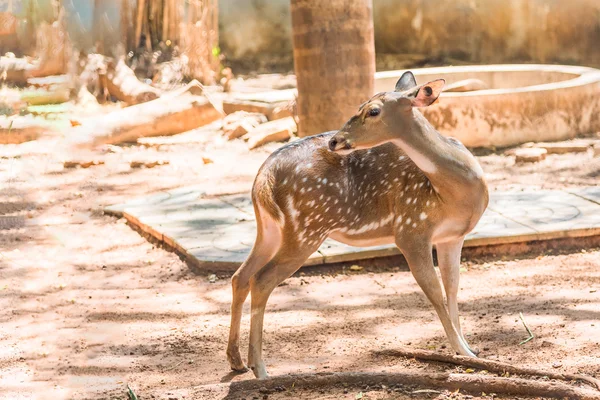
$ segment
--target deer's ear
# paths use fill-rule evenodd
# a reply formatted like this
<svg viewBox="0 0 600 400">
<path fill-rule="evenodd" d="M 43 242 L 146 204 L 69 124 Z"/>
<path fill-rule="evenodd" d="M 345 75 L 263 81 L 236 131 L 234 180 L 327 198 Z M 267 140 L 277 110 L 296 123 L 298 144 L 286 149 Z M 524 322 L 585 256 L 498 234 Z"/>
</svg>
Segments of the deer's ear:
<svg viewBox="0 0 600 400">
<path fill-rule="evenodd" d="M 425 84 L 420 86 L 413 92 L 408 96 L 410 99 L 413 107 L 426 107 L 430 105 L 435 102 L 441 93 L 445 84 L 445 79 L 439 79 Z"/>
<path fill-rule="evenodd" d="M 403 74 L 397 82 L 395 86 L 395 91 L 398 92 L 402 92 L 408 90 L 417 86 L 417 83 L 415 78 L 412 72 L 408 71 L 403 73 Z"/>
</svg>

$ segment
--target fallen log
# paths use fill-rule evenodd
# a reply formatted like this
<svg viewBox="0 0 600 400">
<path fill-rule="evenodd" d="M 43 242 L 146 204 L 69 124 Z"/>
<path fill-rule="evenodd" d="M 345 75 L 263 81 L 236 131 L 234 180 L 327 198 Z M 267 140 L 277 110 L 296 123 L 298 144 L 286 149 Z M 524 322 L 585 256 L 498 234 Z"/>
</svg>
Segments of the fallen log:
<svg viewBox="0 0 600 400">
<path fill-rule="evenodd" d="M 544 381 L 516 378 L 505 378 L 486 375 L 451 373 L 429 373 L 425 371 L 417 372 L 340 372 L 275 376 L 260 380 L 256 379 L 232 382 L 228 387 L 227 399 L 237 398 L 245 392 L 256 391 L 274 391 L 279 388 L 292 389 L 304 389 L 327 388 L 335 386 L 350 386 L 400 385 L 413 388 L 418 387 L 430 389 L 461 390 L 475 394 L 492 393 L 499 395 L 524 396 L 539 396 L 543 397 L 594 400 L 600 399 L 600 392 L 594 390 L 568 385 L 562 382 Z M 215 384 L 198 388 L 213 392 L 223 388 L 224 384 Z"/>
<path fill-rule="evenodd" d="M 261 124 L 266 123 L 267 119 L 265 115 L 258 113 L 250 113 L 243 111 L 238 111 L 226 116 L 223 121 L 223 135 L 230 140 L 243 136 Z"/>
<path fill-rule="evenodd" d="M 515 159 L 516 163 L 528 163 L 541 161 L 545 159 L 548 152 L 545 148 L 520 148 L 515 150 L 514 155 L 515 153 Z"/>
<path fill-rule="evenodd" d="M 248 145 L 249 149 L 254 149 L 270 142 L 288 140 L 297 129 L 295 121 L 293 117 L 286 117 L 286 118 L 274 120 L 260 125 L 248 132 L 245 136 L 248 140 Z"/>
<path fill-rule="evenodd" d="M 29 62 L 29 60 L 22 58 L 0 57 L 0 75 L 5 76 L 2 80 L 12 84 L 20 86 L 27 84 L 27 80 L 31 75 L 31 73 L 37 66 Z"/>
<path fill-rule="evenodd" d="M 69 76 L 65 74 L 60 75 L 52 75 L 44 77 L 34 78 L 33 77 L 28 79 L 27 82 L 28 85 L 37 88 L 46 89 L 46 90 L 55 88 L 68 87 L 70 82 L 69 81 Z"/>
<path fill-rule="evenodd" d="M 117 99 L 131 105 L 137 104 L 157 99 L 160 95 L 160 91 L 153 87 L 140 81 L 137 77 L 132 69 L 127 66 L 122 59 L 116 65 L 109 61 L 106 73 L 107 77 L 106 83 L 109 93 Z"/>
<path fill-rule="evenodd" d="M 201 86 L 196 80 L 186 86 L 173 92 L 166 93 L 158 99 L 135 105 L 81 122 L 81 125 L 73 128 L 71 138 L 76 142 L 91 142 L 96 145 L 129 142 L 133 142 L 142 137 L 165 136 L 172 135 L 191 130 L 208 124 L 223 117 L 222 112 L 216 108 L 206 97 L 195 94 Z"/>
</svg>

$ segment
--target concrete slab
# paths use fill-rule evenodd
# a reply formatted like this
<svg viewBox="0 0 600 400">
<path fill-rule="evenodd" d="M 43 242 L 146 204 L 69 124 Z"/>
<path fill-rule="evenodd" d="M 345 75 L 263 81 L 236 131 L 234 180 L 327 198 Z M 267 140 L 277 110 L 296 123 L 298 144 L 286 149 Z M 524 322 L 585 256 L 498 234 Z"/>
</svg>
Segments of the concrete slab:
<svg viewBox="0 0 600 400">
<path fill-rule="evenodd" d="M 253 207 L 249 194 L 240 194 L 209 198 L 204 198 L 204 193 L 199 187 L 190 187 L 156 194 L 106 208 L 107 212 L 124 216 L 133 226 L 160 241 L 177 252 L 189 262 L 199 267 L 214 270 L 234 270 L 245 260 L 253 245 L 256 233 L 256 226 Z M 491 194 L 490 205 L 476 228 L 466 237 L 465 246 L 470 247 L 553 239 L 568 237 L 582 237 L 600 235 L 600 188 L 588 187 L 561 191 L 495 192 Z M 328 239 L 307 261 L 304 265 L 314 265 L 334 263 L 397 255 L 399 251 L 393 244 L 366 248 L 353 247 Z"/>
</svg>

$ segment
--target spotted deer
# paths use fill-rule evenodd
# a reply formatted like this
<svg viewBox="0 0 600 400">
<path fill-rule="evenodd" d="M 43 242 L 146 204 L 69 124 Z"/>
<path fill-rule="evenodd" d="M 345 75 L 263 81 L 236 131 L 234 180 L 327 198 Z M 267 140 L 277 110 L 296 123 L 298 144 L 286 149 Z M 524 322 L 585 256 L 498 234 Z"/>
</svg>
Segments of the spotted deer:
<svg viewBox="0 0 600 400">
<path fill-rule="evenodd" d="M 233 296 L 230 332 L 227 354 L 231 369 L 246 370 L 239 351 L 240 325 L 243 303 L 251 291 L 251 313 L 248 364 L 258 379 L 268 377 L 262 355 L 263 318 L 267 301 L 274 288 L 298 270 L 327 237 L 353 246 L 368 246 L 395 243 L 405 257 L 411 272 L 437 312 L 452 348 L 461 355 L 476 356 L 461 332 L 457 302 L 461 252 L 465 236 L 474 228 L 488 204 L 488 193 L 482 170 L 475 158 L 458 140 L 444 137 L 436 131 L 416 108 L 430 106 L 440 95 L 445 82 L 440 79 L 418 86 L 413 73 L 407 72 L 401 76 L 393 92 L 379 93 L 360 106 L 357 113 L 337 132 L 329 132 L 295 141 L 274 152 L 260 168 L 253 186 L 252 195 L 257 224 L 257 238 L 249 256 L 232 277 Z M 447 301 L 446 307 L 441 286 L 434 268 L 432 249 L 436 247 L 439 267 Z"/>
</svg>

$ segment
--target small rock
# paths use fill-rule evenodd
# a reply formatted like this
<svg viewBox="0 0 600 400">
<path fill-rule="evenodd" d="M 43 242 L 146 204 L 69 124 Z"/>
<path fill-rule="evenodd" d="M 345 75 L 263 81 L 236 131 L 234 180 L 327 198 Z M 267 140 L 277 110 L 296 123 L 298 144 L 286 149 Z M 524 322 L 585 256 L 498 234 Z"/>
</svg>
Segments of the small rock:
<svg viewBox="0 0 600 400">
<path fill-rule="evenodd" d="M 267 143 L 272 142 L 288 140 L 297 129 L 296 123 L 292 116 L 287 118 L 279 119 L 262 124 L 248 132 L 248 145 L 249 149 L 255 149 Z"/>
<path fill-rule="evenodd" d="M 241 111 L 238 111 L 226 116 L 223 121 L 223 135 L 230 140 L 241 137 L 259 125 L 267 122 L 267 118 L 264 114 Z"/>
<path fill-rule="evenodd" d="M 259 392 L 263 394 L 268 393 L 269 393 L 269 389 L 265 387 L 260 387 L 259 390 Z"/>
<path fill-rule="evenodd" d="M 553 368 L 558 368 L 562 367 L 562 363 L 558 362 L 554 362 L 552 365 Z"/>
<path fill-rule="evenodd" d="M 215 283 L 217 279 L 216 275 L 214 274 L 210 274 L 208 277 L 209 282 L 211 283 Z"/>
<path fill-rule="evenodd" d="M 542 148 L 547 150 L 548 154 L 554 154 L 577 153 L 586 153 L 590 147 L 590 143 L 586 141 L 576 140 L 569 141 L 558 142 L 544 143 L 536 143 L 532 146 L 535 148 Z"/>
<path fill-rule="evenodd" d="M 546 159 L 547 150 L 543 148 L 522 148 L 515 151 L 515 159 L 517 163 L 537 162 Z"/>
</svg>

